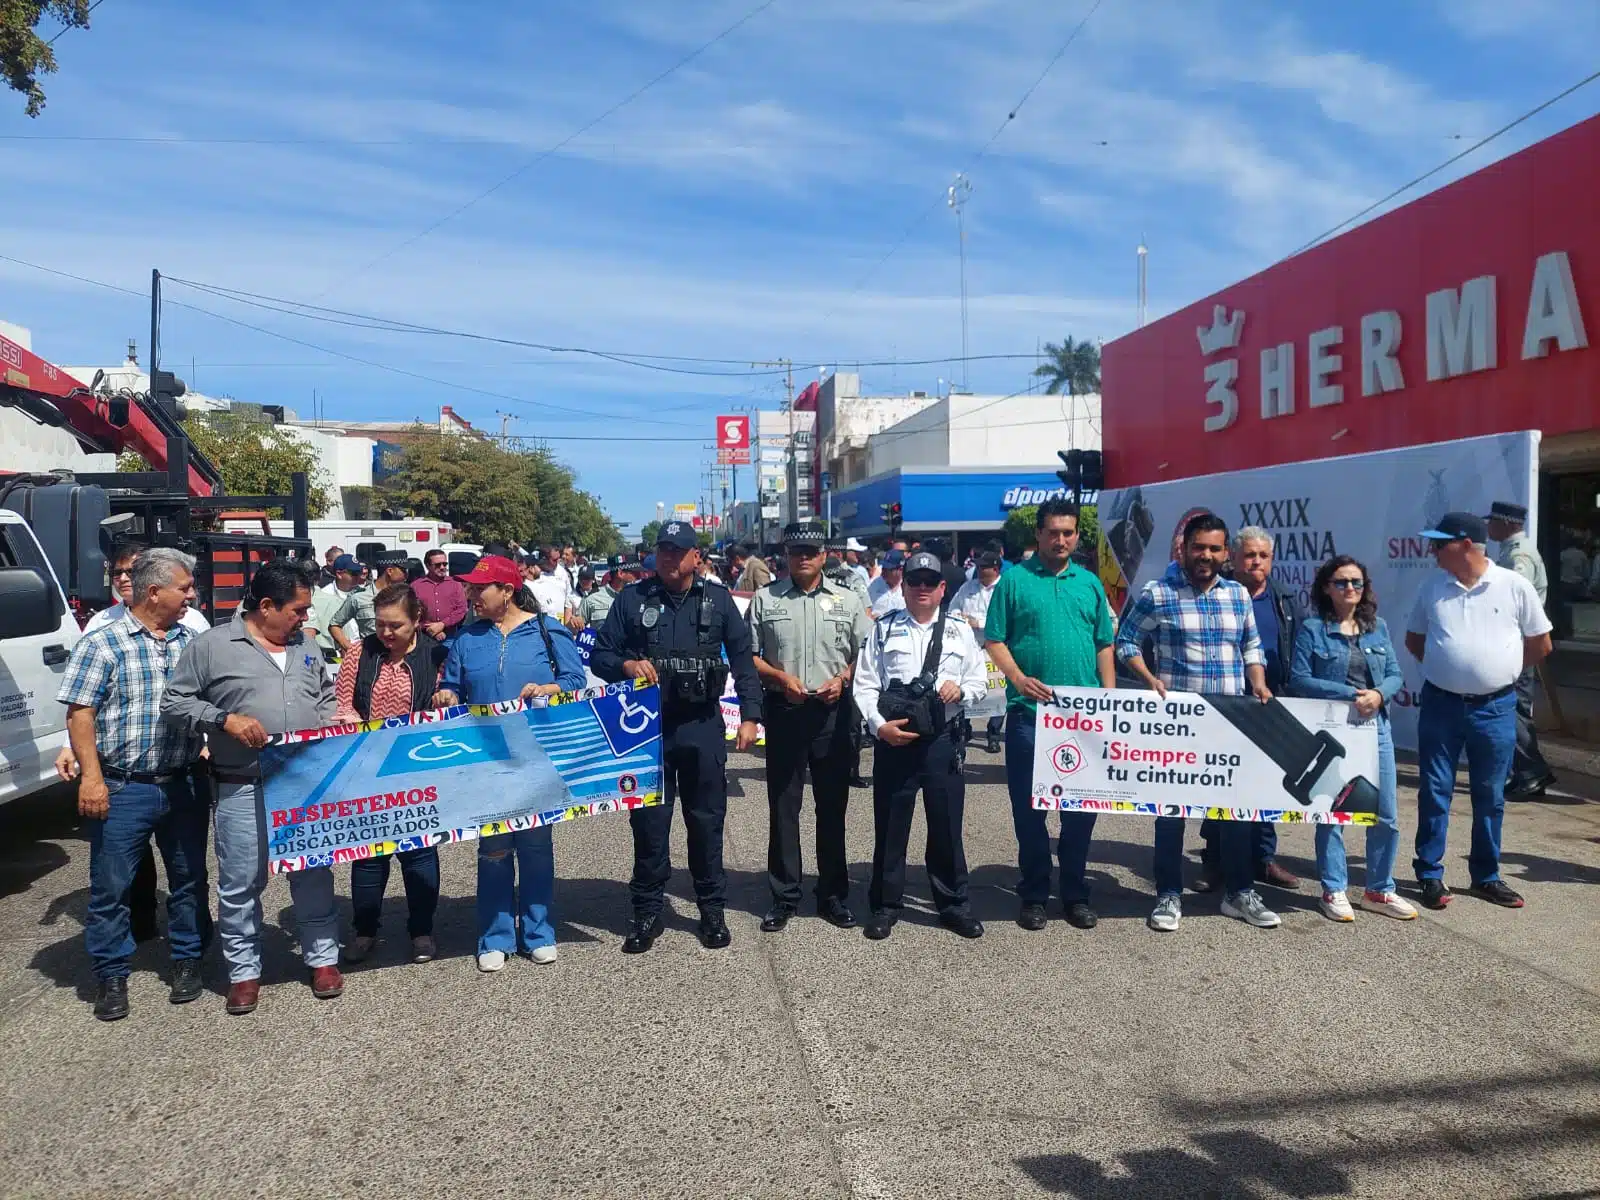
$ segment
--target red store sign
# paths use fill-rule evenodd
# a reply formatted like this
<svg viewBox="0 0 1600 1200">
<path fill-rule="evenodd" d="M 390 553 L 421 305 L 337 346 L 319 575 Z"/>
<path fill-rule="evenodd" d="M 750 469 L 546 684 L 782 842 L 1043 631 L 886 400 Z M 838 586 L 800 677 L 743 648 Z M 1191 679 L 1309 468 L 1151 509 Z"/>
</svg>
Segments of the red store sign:
<svg viewBox="0 0 1600 1200">
<path fill-rule="evenodd" d="M 1600 301 L 1600 117 L 1596 117 L 1105 346 L 1103 369 L 1106 475 L 1118 487 L 1484 434 L 1539 428 L 1547 435 L 1600 428 Z"/>
</svg>

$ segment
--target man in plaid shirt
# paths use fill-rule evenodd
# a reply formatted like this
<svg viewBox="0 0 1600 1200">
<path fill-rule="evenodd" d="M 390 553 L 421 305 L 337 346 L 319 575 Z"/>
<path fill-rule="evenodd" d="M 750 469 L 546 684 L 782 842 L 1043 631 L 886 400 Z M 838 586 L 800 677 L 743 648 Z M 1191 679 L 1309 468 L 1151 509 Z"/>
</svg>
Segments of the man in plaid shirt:
<svg viewBox="0 0 1600 1200">
<path fill-rule="evenodd" d="M 100 981 L 93 1013 L 103 1021 L 117 1020 L 129 1014 L 127 984 L 134 945 L 128 897 L 142 852 L 152 834 L 164 859 L 169 886 L 168 936 L 175 967 L 169 1001 L 184 1004 L 201 995 L 202 911 L 207 905 L 207 805 L 193 793 L 189 769 L 201 749 L 196 739 L 160 719 L 161 698 L 182 652 L 196 634 L 181 621 L 192 582 L 193 558 L 169 547 L 143 550 L 134 561 L 131 592 L 123 616 L 82 637 L 72 652 L 57 699 L 68 706 L 68 736 L 80 767 L 78 810 L 87 827 L 90 843 L 90 895 L 85 930 L 86 946 Z"/>
<path fill-rule="evenodd" d="M 1179 557 L 1159 580 L 1150 581 L 1124 613 L 1116 643 L 1116 657 L 1163 699 L 1169 690 L 1211 695 L 1243 695 L 1248 691 L 1264 702 L 1272 698 L 1265 679 L 1265 658 L 1254 618 L 1251 597 L 1244 587 L 1220 576 L 1229 555 L 1226 523 L 1212 513 L 1200 513 L 1185 524 Z M 1263 929 L 1281 924 L 1253 889 L 1252 822 L 1222 821 L 1221 826 L 1221 864 L 1225 888 L 1222 913 Z M 1155 829 L 1154 870 L 1158 899 L 1148 922 L 1153 930 L 1175 932 L 1181 919 L 1184 818 L 1158 816 Z M 1156 656 L 1155 672 L 1145 663 L 1143 646 L 1148 641 Z"/>
</svg>

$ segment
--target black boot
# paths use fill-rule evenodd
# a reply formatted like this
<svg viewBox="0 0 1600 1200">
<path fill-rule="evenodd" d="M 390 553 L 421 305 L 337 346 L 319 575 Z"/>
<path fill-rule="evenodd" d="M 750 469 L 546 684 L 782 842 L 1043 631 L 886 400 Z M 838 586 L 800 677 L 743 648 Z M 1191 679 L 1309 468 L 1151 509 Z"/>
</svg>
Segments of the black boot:
<svg viewBox="0 0 1600 1200">
<path fill-rule="evenodd" d="M 128 981 L 126 976 L 115 976 L 101 979 L 92 1011 L 97 1019 L 108 1022 L 123 1019 L 129 1014 Z"/>
</svg>

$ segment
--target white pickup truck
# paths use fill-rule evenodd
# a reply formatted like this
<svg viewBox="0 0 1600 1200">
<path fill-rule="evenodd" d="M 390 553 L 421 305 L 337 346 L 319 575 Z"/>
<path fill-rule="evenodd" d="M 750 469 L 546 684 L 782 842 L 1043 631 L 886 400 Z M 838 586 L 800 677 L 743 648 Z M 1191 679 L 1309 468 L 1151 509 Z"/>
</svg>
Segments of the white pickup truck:
<svg viewBox="0 0 1600 1200">
<path fill-rule="evenodd" d="M 55 699 L 72 649 L 81 635 L 62 588 L 32 530 L 16 512 L 0 508 L 0 804 L 55 783 L 54 759 L 66 740 L 66 708 Z"/>
</svg>

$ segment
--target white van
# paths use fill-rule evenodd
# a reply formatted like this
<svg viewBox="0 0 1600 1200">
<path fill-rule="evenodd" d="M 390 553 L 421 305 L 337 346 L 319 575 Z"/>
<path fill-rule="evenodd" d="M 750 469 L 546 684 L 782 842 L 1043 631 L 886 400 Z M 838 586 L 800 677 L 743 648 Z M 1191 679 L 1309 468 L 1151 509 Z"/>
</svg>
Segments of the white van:
<svg viewBox="0 0 1600 1200">
<path fill-rule="evenodd" d="M 55 700 L 72 650 L 81 635 L 62 588 L 32 530 L 18 513 L 0 508 L 0 804 L 56 783 L 54 759 L 66 741 L 66 707 Z"/>
<path fill-rule="evenodd" d="M 314 544 L 317 563 L 321 565 L 328 548 L 338 545 L 347 553 L 355 554 L 360 543 L 381 543 L 385 549 L 404 551 L 408 557 L 422 559 L 427 552 L 453 540 L 454 530 L 449 522 L 424 518 L 358 521 L 338 519 L 308 521 L 308 535 Z M 260 519 L 230 518 L 223 521 L 224 531 L 262 533 Z M 293 536 L 293 522 L 282 519 L 269 522 L 272 536 Z"/>
</svg>

